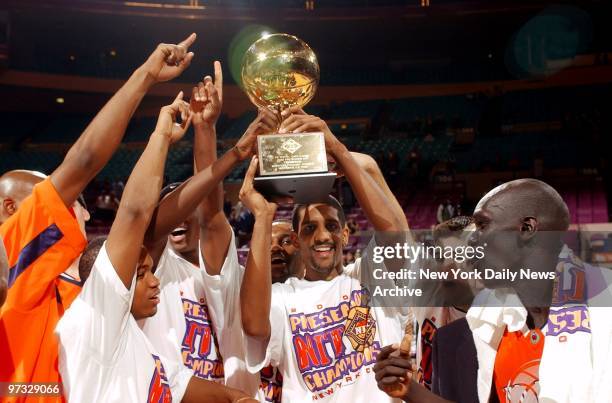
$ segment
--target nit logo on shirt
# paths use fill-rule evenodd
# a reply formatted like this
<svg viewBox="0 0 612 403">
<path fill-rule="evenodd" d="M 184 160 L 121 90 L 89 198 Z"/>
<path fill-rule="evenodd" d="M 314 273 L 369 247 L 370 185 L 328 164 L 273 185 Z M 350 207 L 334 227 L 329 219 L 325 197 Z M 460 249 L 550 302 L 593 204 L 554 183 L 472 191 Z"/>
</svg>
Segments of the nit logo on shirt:
<svg viewBox="0 0 612 403">
<path fill-rule="evenodd" d="M 155 369 L 150 383 L 147 401 L 149 403 L 172 403 L 172 398 L 171 391 L 163 364 L 158 356 L 152 354 L 155 364 Z"/>
<path fill-rule="evenodd" d="M 224 375 L 223 362 L 219 353 L 217 341 L 213 333 L 207 305 L 203 302 L 196 302 L 183 298 L 183 308 L 186 324 L 186 328 L 181 347 L 184 365 L 194 371 L 194 376 L 204 379 L 214 381 L 223 381 Z"/>
<path fill-rule="evenodd" d="M 283 379 L 282 375 L 280 371 L 278 371 L 278 367 L 273 367 L 271 364 L 260 371 L 260 378 L 261 382 L 259 388 L 263 393 L 264 398 L 265 402 L 280 403 L 282 390 Z"/>
<path fill-rule="evenodd" d="M 358 307 L 352 307 L 349 312 L 344 331 L 345 336 L 347 337 L 355 351 L 363 352 L 367 348 L 373 344 L 376 332 L 376 323 L 367 307 L 360 306 Z"/>
<path fill-rule="evenodd" d="M 514 378 L 509 380 L 507 386 L 503 388 L 507 403 L 513 403 L 517 402 L 526 403 L 537 403 L 540 390 L 539 379 L 539 373 L 540 359 L 535 359 L 523 364 L 518 370 Z"/>
<path fill-rule="evenodd" d="M 421 352 L 422 350 L 421 360 L 418 371 L 417 376 L 418 381 L 431 390 L 432 372 L 432 343 L 437 327 L 434 322 L 435 318 L 432 317 L 433 321 L 428 318 L 424 320 L 421 329 Z"/>
<path fill-rule="evenodd" d="M 380 343 L 373 340 L 376 328 L 376 322 L 366 308 L 361 306 L 361 290 L 356 290 L 351 293 L 351 297 L 338 305 L 310 313 L 297 313 L 289 315 L 289 320 L 292 337 L 293 348 L 300 373 L 307 387 L 312 392 L 317 394 L 312 397 L 334 393 L 336 387 L 343 383 L 352 384 L 361 374 L 362 367 L 367 366 L 375 362 L 377 355 L 380 351 Z M 351 309 L 356 307 L 361 309 Z"/>
</svg>

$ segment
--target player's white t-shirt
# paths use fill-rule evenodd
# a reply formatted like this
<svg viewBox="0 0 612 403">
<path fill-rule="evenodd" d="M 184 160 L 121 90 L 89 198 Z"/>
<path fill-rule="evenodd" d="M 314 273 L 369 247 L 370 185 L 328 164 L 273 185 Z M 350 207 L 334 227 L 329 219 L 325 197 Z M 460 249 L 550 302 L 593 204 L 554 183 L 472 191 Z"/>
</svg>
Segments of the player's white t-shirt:
<svg viewBox="0 0 612 403">
<path fill-rule="evenodd" d="M 205 285 L 202 274 L 205 270 L 195 266 L 180 256 L 167 244 L 157 266 L 155 273 L 160 282 L 160 301 L 156 315 L 139 322 L 143 331 L 150 341 L 161 354 L 183 364 L 194 372 L 194 376 L 211 381 L 223 382 L 224 378 L 223 361 L 219 352 L 216 335 L 210 319 L 205 290 Z"/>
<path fill-rule="evenodd" d="M 432 342 L 437 329 L 456 320 L 466 316 L 466 313 L 454 307 L 416 307 L 411 309 L 413 310 L 418 326 L 418 332 L 416 354 L 416 362 L 418 367 L 417 380 L 429 389 L 431 389 L 432 373 Z"/>
<path fill-rule="evenodd" d="M 247 365 L 254 373 L 269 364 L 278 366 L 283 376 L 282 400 L 288 402 L 374 402 L 378 403 L 398 401 L 390 398 L 378 389 L 373 370 L 377 354 L 383 346 L 401 342 L 409 312 L 406 308 L 388 308 L 372 307 L 368 309 L 360 304 L 363 291 L 359 280 L 362 270 L 369 270 L 367 255 L 344 269 L 344 273 L 329 281 L 310 281 L 291 278 L 283 284 L 273 284 L 272 289 L 272 300 L 270 316 L 272 331 L 268 343 L 247 336 Z"/>
<path fill-rule="evenodd" d="M 70 402 L 160 402 L 181 401 L 193 373 L 178 362 L 162 357 L 140 329 L 130 310 L 136 284 L 135 276 L 129 291 L 118 276 L 110 261 L 104 244 L 95 262 L 90 275 L 79 295 L 57 325 L 56 330 L 60 343 L 59 370 L 63 380 L 64 392 Z"/>
<path fill-rule="evenodd" d="M 265 392 L 260 390 L 260 374 L 251 374 L 246 367 L 245 358 L 245 338 L 242 326 L 240 304 L 240 289 L 245 269 L 239 263 L 233 234 L 220 274 L 211 276 L 204 269 L 202 271 L 211 318 L 219 344 L 219 349 L 223 359 L 226 385 L 241 390 L 251 396 L 258 396 L 260 401 L 265 402 Z M 200 267 L 205 267 L 200 250 Z"/>
</svg>

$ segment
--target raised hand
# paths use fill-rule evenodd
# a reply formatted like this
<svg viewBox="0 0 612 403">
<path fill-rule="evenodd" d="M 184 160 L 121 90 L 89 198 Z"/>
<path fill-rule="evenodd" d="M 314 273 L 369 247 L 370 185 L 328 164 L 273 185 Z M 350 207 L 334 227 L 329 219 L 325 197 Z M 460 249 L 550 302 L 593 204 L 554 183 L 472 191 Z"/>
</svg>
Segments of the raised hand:
<svg viewBox="0 0 612 403">
<path fill-rule="evenodd" d="M 190 102 L 190 107 L 194 115 L 193 120 L 194 126 L 206 125 L 210 126 L 214 126 L 221 112 L 223 99 L 223 77 L 221 63 L 218 61 L 214 61 L 214 73 L 215 77 L 214 82 L 210 76 L 206 76 L 203 81 L 198 83 L 197 87 L 193 87 L 192 92 L 192 96 Z"/>
<path fill-rule="evenodd" d="M 156 82 L 163 82 L 171 80 L 179 76 L 190 64 L 194 56 L 194 52 L 188 52 L 189 47 L 193 44 L 197 35 L 193 33 L 179 44 L 159 44 L 153 53 L 149 57 L 143 66 L 150 77 Z"/>
<path fill-rule="evenodd" d="M 278 116 L 270 110 L 266 108 L 259 108 L 257 117 L 249 126 L 241 138 L 239 139 L 234 148 L 240 160 L 244 160 L 255 154 L 257 142 L 257 136 L 265 134 L 269 134 L 275 132 L 278 125 Z"/>
<path fill-rule="evenodd" d="M 306 114 L 300 107 L 293 107 L 283 111 L 281 115 L 284 119 L 279 129 L 279 133 L 302 133 L 323 132 L 324 136 L 326 151 L 333 155 L 335 147 L 338 145 L 339 141 L 331 131 L 325 122 L 325 121 L 316 116 Z"/>
<path fill-rule="evenodd" d="M 180 140 L 186 132 L 192 120 L 192 115 L 188 103 L 183 100 L 183 93 L 181 90 L 172 104 L 162 107 L 158 119 L 155 130 L 155 132 L 163 135 L 169 137 L 171 143 L 174 143 Z M 177 123 L 177 119 L 180 114 L 181 118 L 181 123 Z"/>
<path fill-rule="evenodd" d="M 254 188 L 253 183 L 258 164 L 258 157 L 253 156 L 245 176 L 239 195 L 240 201 L 256 216 L 264 214 L 270 214 L 273 216 L 276 210 L 277 206 L 275 203 L 269 202 Z"/>
</svg>

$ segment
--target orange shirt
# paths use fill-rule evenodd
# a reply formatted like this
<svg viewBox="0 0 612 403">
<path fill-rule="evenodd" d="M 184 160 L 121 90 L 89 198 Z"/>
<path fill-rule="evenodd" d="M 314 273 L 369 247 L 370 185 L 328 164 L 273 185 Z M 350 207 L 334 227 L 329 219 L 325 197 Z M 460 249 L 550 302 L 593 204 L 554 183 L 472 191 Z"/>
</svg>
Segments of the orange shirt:
<svg viewBox="0 0 612 403">
<path fill-rule="evenodd" d="M 57 278 L 85 248 L 86 241 L 71 210 L 65 206 L 49 178 L 34 187 L 32 195 L 25 199 L 16 213 L 0 226 L 0 232 L 6 249 L 9 262 L 8 296 L 0 313 L 0 382 L 59 382 L 58 362 L 58 340 L 53 332 L 64 308 L 58 303 Z M 26 401 L 24 398 L 0 398 L 2 402 Z M 38 398 L 28 398 L 27 401 L 55 401 L 61 399 Z"/>
<path fill-rule="evenodd" d="M 538 402 L 539 384 L 539 367 L 544 345 L 544 336 L 540 329 L 531 330 L 525 335 L 521 332 L 511 332 L 505 331 L 497 351 L 493 376 L 498 398 L 501 403 Z"/>
</svg>

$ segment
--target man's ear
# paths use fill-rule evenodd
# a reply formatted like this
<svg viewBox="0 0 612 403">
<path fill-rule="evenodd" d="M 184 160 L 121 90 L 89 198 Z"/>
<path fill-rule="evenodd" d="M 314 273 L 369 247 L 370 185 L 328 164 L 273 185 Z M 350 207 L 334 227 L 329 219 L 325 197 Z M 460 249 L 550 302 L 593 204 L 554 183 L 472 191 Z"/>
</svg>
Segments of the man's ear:
<svg viewBox="0 0 612 403">
<path fill-rule="evenodd" d="M 523 218 L 522 221 L 520 231 L 520 236 L 522 240 L 527 241 L 534 237 L 538 230 L 538 222 L 536 218 L 528 216 Z"/>
<path fill-rule="evenodd" d="M 2 205 L 3 208 L 5 212 L 8 216 L 12 216 L 17 211 L 18 207 L 16 202 L 12 199 L 7 197 L 3 200 Z"/>
<path fill-rule="evenodd" d="M 350 229 L 349 231 L 348 225 L 345 224 L 343 228 L 342 235 L 342 246 L 345 247 L 348 245 L 349 238 L 350 234 Z"/>
</svg>

